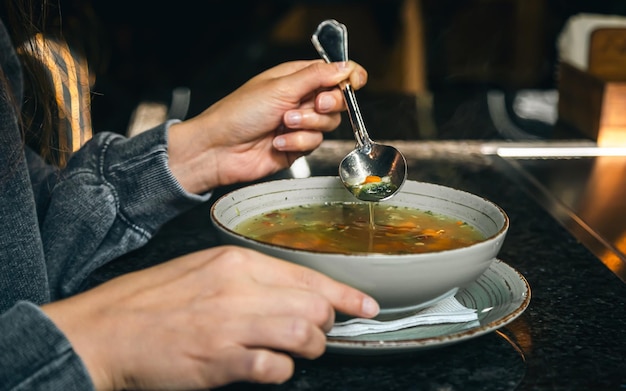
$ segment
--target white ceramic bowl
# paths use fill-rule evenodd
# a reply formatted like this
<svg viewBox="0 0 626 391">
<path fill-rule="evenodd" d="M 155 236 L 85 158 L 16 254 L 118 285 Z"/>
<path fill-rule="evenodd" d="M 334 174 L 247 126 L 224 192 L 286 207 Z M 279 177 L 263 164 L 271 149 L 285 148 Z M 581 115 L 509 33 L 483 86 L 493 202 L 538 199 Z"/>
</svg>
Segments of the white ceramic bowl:
<svg viewBox="0 0 626 391">
<path fill-rule="evenodd" d="M 502 209 L 490 201 L 470 193 L 439 185 L 408 180 L 398 193 L 385 203 L 428 210 L 462 220 L 472 225 L 486 236 L 485 240 L 467 247 L 429 253 L 392 255 L 380 254 L 332 254 L 298 250 L 264 243 L 242 236 L 233 230 L 238 224 L 255 215 L 289 206 L 340 201 L 353 202 L 357 199 L 345 189 L 338 177 L 309 177 L 311 178 L 278 180 L 251 185 L 231 192 L 218 199 L 211 208 L 211 221 L 217 229 L 223 243 L 233 244 L 255 249 L 267 254 L 312 268 L 369 294 L 379 302 L 383 314 L 417 309 L 448 296 L 477 279 L 494 261 L 502 245 L 509 227 L 508 217 Z"/>
</svg>

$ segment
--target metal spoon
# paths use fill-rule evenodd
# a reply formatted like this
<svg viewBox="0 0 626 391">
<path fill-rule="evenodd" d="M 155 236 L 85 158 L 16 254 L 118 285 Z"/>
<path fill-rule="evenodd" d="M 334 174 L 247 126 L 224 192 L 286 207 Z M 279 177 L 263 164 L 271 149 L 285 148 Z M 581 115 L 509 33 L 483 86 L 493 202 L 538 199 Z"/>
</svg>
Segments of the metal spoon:
<svg viewBox="0 0 626 391">
<path fill-rule="evenodd" d="M 373 142 L 369 137 L 364 124 L 354 91 L 348 81 L 340 84 L 348 110 L 350 121 L 352 125 L 357 145 L 354 150 L 344 157 L 339 166 L 339 175 L 344 185 L 359 199 L 365 201 L 382 201 L 390 198 L 400 189 L 406 178 L 407 168 L 405 157 L 394 147 Z M 331 19 L 321 22 L 312 37 L 312 43 L 322 58 L 327 62 L 348 62 L 347 27 L 335 20 Z"/>
</svg>

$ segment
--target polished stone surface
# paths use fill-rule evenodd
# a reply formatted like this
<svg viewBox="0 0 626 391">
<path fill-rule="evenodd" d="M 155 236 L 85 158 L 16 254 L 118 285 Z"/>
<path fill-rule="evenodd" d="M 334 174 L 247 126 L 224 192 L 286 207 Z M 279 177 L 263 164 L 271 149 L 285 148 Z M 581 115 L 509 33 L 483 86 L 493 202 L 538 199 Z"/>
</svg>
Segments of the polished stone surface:
<svg viewBox="0 0 626 391">
<path fill-rule="evenodd" d="M 532 196 L 534 190 L 522 188 L 514 173 L 503 168 L 502 159 L 495 155 L 484 155 L 480 144 L 459 142 L 426 143 L 398 142 L 394 144 L 409 158 L 409 179 L 432 182 L 465 190 L 485 197 L 499 204 L 511 218 L 510 230 L 499 257 L 524 275 L 531 285 L 532 297 L 529 307 L 519 318 L 498 331 L 447 347 L 391 357 L 359 357 L 328 354 L 315 361 L 298 360 L 295 376 L 284 385 L 262 385 L 240 384 L 228 386 L 225 390 L 516 390 L 626 390 L 626 285 Z M 93 276 L 91 286 L 121 273 L 148 266 L 187 252 L 218 244 L 209 220 L 210 202 L 168 223 L 148 245 L 108 265 Z M 329 141 L 307 159 L 312 175 L 335 175 L 338 161 L 344 152 L 352 147 L 352 142 Z M 216 196 L 230 190 L 218 189 Z"/>
<path fill-rule="evenodd" d="M 623 193 L 626 188 L 626 156 L 589 156 L 587 157 L 564 157 L 547 159 L 527 158 L 505 159 L 508 166 L 518 174 L 522 186 L 538 189 L 538 199 L 554 217 L 560 221 L 600 259 L 603 263 L 617 274 L 622 280 L 626 281 L 626 198 Z"/>
</svg>

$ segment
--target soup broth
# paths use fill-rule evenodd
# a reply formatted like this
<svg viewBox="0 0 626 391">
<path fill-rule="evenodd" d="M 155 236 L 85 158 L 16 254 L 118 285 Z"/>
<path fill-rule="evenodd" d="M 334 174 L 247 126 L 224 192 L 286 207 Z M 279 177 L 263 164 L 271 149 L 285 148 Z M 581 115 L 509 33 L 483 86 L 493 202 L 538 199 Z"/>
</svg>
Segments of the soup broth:
<svg viewBox="0 0 626 391">
<path fill-rule="evenodd" d="M 356 253 L 407 254 L 440 251 L 468 246 L 485 239 L 484 235 L 469 224 L 440 214 L 413 208 L 389 205 L 384 203 L 339 203 L 331 203 L 302 205 L 276 210 L 248 219 L 233 229 L 243 235 L 259 241 L 290 248 L 320 252 L 351 254 Z"/>
</svg>

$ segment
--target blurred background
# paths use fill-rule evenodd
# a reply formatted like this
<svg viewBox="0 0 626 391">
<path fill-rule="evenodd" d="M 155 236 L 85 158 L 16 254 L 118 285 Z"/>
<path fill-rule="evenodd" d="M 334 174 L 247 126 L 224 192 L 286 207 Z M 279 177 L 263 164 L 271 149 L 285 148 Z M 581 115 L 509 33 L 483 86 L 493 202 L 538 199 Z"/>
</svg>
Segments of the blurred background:
<svg viewBox="0 0 626 391">
<path fill-rule="evenodd" d="M 334 18 L 348 26 L 350 57 L 365 66 L 370 76 L 369 84 L 357 93 L 365 121 L 373 139 L 536 139 L 560 137 L 571 138 L 581 137 L 574 129 L 555 130 L 555 92 L 558 76 L 557 38 L 568 18 L 579 13 L 626 15 L 626 3 L 622 0 L 452 0 L 286 1 L 202 1 L 183 0 L 161 3 L 143 0 L 126 1 L 114 0 L 102 1 L 68 0 L 63 4 L 65 21 L 73 21 L 72 28 L 90 33 L 86 50 L 95 75 L 92 100 L 94 130 L 126 131 L 138 106 L 143 102 L 155 102 L 169 107 L 174 89 L 184 87 L 190 92 L 188 116 L 194 115 L 264 69 L 288 60 L 318 58 L 309 37 L 321 20 Z M 352 138 L 352 132 L 347 121 L 328 138 Z M 529 103 L 531 115 L 523 114 Z"/>
</svg>

